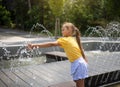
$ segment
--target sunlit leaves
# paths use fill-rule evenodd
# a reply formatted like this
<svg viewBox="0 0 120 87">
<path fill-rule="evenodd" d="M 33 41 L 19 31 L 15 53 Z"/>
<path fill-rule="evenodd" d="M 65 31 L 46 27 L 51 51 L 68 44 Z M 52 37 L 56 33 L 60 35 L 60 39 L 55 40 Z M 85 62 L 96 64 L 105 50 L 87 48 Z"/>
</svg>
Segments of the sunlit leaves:
<svg viewBox="0 0 120 87">
<path fill-rule="evenodd" d="M 63 8 L 64 0 L 49 0 L 49 5 L 53 13 L 56 17 L 58 17 L 62 14 L 63 10 Z"/>
</svg>

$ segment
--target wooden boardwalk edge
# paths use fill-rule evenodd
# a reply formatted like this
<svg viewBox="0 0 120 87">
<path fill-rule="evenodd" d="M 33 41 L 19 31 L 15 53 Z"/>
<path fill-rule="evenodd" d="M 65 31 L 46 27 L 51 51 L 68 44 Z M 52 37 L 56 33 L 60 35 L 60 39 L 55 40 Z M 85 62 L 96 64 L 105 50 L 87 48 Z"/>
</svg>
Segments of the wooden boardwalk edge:
<svg viewBox="0 0 120 87">
<path fill-rule="evenodd" d="M 65 82 L 53 85 L 47 87 L 76 87 L 76 86 L 75 82 L 71 81 L 67 81 L 69 82 Z"/>
</svg>

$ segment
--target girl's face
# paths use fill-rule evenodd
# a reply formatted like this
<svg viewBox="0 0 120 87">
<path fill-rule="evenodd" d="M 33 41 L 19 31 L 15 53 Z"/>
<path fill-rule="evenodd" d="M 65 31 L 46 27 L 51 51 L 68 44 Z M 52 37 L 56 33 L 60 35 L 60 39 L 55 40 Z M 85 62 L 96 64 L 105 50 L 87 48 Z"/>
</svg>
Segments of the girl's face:
<svg viewBox="0 0 120 87">
<path fill-rule="evenodd" d="M 62 27 L 62 36 L 66 36 L 65 37 L 73 35 L 72 34 L 72 29 L 71 28 L 67 28 L 64 24 Z"/>
</svg>

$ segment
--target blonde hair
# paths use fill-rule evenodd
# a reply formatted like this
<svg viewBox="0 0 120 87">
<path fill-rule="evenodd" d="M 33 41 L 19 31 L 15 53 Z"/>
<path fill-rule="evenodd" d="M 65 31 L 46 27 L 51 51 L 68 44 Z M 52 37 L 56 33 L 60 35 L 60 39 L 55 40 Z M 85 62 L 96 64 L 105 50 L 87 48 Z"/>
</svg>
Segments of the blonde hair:
<svg viewBox="0 0 120 87">
<path fill-rule="evenodd" d="M 83 58 L 86 59 L 85 56 L 85 54 L 84 54 L 81 42 L 80 37 L 81 35 L 79 29 L 73 24 L 69 22 L 65 22 L 63 25 L 68 29 L 70 29 L 71 27 L 72 31 L 72 36 L 75 36 L 76 38 L 76 40 L 81 51 Z"/>
</svg>

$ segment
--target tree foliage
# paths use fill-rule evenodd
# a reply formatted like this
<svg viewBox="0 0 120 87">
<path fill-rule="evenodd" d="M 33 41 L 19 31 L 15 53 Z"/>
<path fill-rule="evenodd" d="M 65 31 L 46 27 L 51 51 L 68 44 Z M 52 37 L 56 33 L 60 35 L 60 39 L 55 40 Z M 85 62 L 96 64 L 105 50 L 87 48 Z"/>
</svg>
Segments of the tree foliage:
<svg viewBox="0 0 120 87">
<path fill-rule="evenodd" d="M 25 30 L 29 30 L 33 24 L 37 23 L 37 22 L 42 24 L 46 26 L 46 28 L 50 30 L 50 31 L 54 31 L 55 18 L 60 18 L 61 22 L 69 21 L 75 24 L 79 28 L 81 28 L 81 31 L 84 32 L 87 28 L 87 26 L 94 26 L 98 25 L 105 26 L 106 24 L 107 23 L 114 20 L 115 21 L 120 21 L 120 1 L 118 0 L 1 0 L 2 3 L 0 9 L 0 16 L 4 13 L 0 19 L 1 25 L 8 24 L 5 22 L 11 22 L 10 19 L 15 24 L 17 28 L 21 28 Z M 3 17 L 4 16 L 6 17 Z"/>
<path fill-rule="evenodd" d="M 64 6 L 64 14 L 66 17 L 65 16 L 66 20 L 67 20 L 72 22 L 76 24 L 79 29 L 81 26 L 81 31 L 84 31 L 85 26 L 87 25 L 89 21 L 94 17 L 92 16 L 94 15 L 90 14 L 89 8 L 86 6 L 88 2 L 84 0 L 75 0 L 69 1 L 71 0 L 66 0 L 66 2 Z"/>
<path fill-rule="evenodd" d="M 120 1 L 118 0 L 107 0 L 103 1 L 105 2 L 104 6 L 104 10 L 106 10 L 103 12 L 107 12 L 105 14 L 106 20 L 110 20 L 108 21 L 113 20 L 115 20 L 120 21 Z"/>
<path fill-rule="evenodd" d="M 5 9 L 6 8 L 1 5 L 0 6 L 0 25 L 3 25 L 10 26 L 11 23 L 10 12 Z"/>
<path fill-rule="evenodd" d="M 56 17 L 58 17 L 62 14 L 63 10 L 63 8 L 64 0 L 49 0 L 49 5 L 53 13 Z"/>
</svg>

